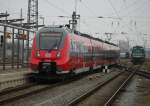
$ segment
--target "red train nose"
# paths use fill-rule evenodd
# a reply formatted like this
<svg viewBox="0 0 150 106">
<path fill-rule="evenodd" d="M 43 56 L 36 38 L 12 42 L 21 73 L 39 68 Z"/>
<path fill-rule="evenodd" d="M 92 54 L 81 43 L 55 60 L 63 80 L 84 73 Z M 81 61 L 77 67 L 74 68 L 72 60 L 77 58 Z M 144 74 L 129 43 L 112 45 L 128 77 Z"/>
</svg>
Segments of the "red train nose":
<svg viewBox="0 0 150 106">
<path fill-rule="evenodd" d="M 52 51 L 50 52 L 46 52 L 44 57 L 47 58 L 49 58 L 51 60 L 55 60 L 60 58 L 61 56 L 61 52 L 59 51 Z"/>
</svg>

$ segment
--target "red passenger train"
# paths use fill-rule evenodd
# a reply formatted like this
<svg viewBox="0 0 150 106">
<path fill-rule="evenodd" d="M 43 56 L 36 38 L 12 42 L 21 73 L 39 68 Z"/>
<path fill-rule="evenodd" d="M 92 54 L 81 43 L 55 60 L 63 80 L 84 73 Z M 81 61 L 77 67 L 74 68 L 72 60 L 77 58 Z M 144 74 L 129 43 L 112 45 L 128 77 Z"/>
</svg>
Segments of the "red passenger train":
<svg viewBox="0 0 150 106">
<path fill-rule="evenodd" d="M 40 73 L 50 73 L 58 75 L 58 74 L 79 73 L 86 71 L 87 71 L 101 67 L 106 65 L 110 65 L 118 63 L 119 59 L 120 49 L 115 45 L 107 42 L 107 43 L 99 39 L 91 37 L 88 35 L 80 33 L 76 34 L 71 32 L 71 30 L 65 27 L 58 27 L 54 26 L 52 27 L 45 27 L 39 30 L 35 35 L 33 42 L 31 54 L 31 69 L 39 72 Z"/>
</svg>

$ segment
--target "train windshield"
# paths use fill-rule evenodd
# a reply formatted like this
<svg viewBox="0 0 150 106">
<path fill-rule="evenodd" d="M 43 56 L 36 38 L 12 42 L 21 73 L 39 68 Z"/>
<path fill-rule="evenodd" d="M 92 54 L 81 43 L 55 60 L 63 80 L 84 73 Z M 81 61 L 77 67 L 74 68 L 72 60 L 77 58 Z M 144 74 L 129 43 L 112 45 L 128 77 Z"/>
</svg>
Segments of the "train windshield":
<svg viewBox="0 0 150 106">
<path fill-rule="evenodd" d="M 144 56 L 144 52 L 145 53 L 143 48 L 133 48 L 132 55 L 139 55 Z"/>
<path fill-rule="evenodd" d="M 39 48 L 45 50 L 57 50 L 59 48 L 62 36 L 62 34 L 60 33 L 40 33 L 39 40 Z"/>
</svg>

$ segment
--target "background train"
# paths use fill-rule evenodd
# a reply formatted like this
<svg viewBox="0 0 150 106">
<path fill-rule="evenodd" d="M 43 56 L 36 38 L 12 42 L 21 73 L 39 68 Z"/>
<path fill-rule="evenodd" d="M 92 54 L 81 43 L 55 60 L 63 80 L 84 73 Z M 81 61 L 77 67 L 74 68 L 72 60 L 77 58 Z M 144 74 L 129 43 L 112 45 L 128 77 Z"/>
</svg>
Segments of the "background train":
<svg viewBox="0 0 150 106">
<path fill-rule="evenodd" d="M 135 46 L 132 48 L 131 59 L 132 63 L 135 64 L 139 64 L 144 62 L 145 60 L 145 51 L 144 47 L 140 46 Z"/>
<path fill-rule="evenodd" d="M 119 57 L 120 51 L 119 47 L 114 44 L 100 40 L 101 39 L 94 38 L 86 34 L 83 34 L 78 32 L 72 33 L 73 32 L 69 29 L 65 27 L 59 26 L 54 26 L 52 27 L 45 27 L 39 30 L 35 35 L 33 42 L 31 54 L 31 69 L 39 72 L 40 73 L 45 73 L 51 75 L 57 74 L 58 75 L 62 74 L 75 73 L 79 73 L 87 71 L 101 67 L 105 65 L 109 65 L 116 64 L 119 62 Z"/>
</svg>

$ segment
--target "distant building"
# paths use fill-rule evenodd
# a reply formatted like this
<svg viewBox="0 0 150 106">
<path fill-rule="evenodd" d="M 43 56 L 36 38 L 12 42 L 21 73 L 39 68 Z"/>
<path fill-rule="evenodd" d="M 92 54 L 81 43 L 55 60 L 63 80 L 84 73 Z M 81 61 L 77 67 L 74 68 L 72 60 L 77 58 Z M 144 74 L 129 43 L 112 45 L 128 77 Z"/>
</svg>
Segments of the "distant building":
<svg viewBox="0 0 150 106">
<path fill-rule="evenodd" d="M 5 50 L 6 50 L 5 53 L 5 58 L 10 59 L 11 59 L 12 55 L 12 46 L 14 47 L 14 52 L 13 50 L 14 56 L 15 60 L 16 59 L 18 54 L 18 41 L 16 38 L 14 41 L 14 45 L 12 45 L 12 41 L 12 39 L 6 39 Z M 23 47 L 23 42 L 21 39 L 19 42 L 20 47 L 19 45 L 19 57 L 20 59 L 24 56 L 25 59 L 27 56 L 27 49 L 25 40 L 24 42 L 24 48 Z M 4 42 L 0 42 L 0 61 L 2 61 L 3 55 L 3 43 Z M 0 41 L 1 41 L 1 37 L 0 36 Z M 23 48 L 24 50 L 23 52 Z"/>
<path fill-rule="evenodd" d="M 129 52 L 130 48 L 129 46 L 129 42 L 122 40 L 119 41 L 120 52 L 122 53 Z"/>
<path fill-rule="evenodd" d="M 145 51 L 145 57 L 150 59 L 150 48 L 146 48 Z"/>
</svg>

